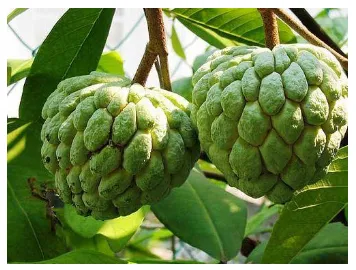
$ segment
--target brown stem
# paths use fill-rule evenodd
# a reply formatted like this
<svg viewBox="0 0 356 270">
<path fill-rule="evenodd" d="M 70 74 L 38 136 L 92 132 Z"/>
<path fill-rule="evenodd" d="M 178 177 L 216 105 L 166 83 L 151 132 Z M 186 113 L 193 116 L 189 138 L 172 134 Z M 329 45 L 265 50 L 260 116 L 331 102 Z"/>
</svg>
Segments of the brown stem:
<svg viewBox="0 0 356 270">
<path fill-rule="evenodd" d="M 149 74 L 157 56 L 156 54 L 151 51 L 150 50 L 149 46 L 147 44 L 145 51 L 138 68 L 133 79 L 132 83 L 138 83 L 144 86 L 147 80 Z"/>
<path fill-rule="evenodd" d="M 273 12 L 281 19 L 287 24 L 295 31 L 299 34 L 305 39 L 312 44 L 318 46 L 323 47 L 330 51 L 338 60 L 341 64 L 344 69 L 348 71 L 348 58 L 344 57 L 338 53 L 328 45 L 308 30 L 305 26 L 282 9 L 276 8 L 272 8 Z"/>
<path fill-rule="evenodd" d="M 159 54 L 161 66 L 161 71 L 163 83 L 163 88 L 169 91 L 173 90 L 171 88 L 171 84 L 169 72 L 168 59 L 168 55 L 164 54 Z"/>
<path fill-rule="evenodd" d="M 259 8 L 258 11 L 259 11 L 263 21 L 265 34 L 265 42 L 267 48 L 272 49 L 277 45 L 280 44 L 279 36 L 277 19 L 276 16 L 272 10 L 273 9 L 265 8 Z"/>
<path fill-rule="evenodd" d="M 159 79 L 160 87 L 163 88 L 162 72 L 160 63 L 159 62 L 159 58 L 157 57 L 154 63 L 157 74 Z"/>
<path fill-rule="evenodd" d="M 160 60 L 162 78 L 163 84 L 163 88 L 169 90 L 171 89 L 170 79 L 168 67 L 168 59 L 167 61 L 168 52 L 166 44 L 166 41 L 164 25 L 162 13 L 162 8 L 145 8 L 144 10 L 147 22 L 149 35 L 149 41 L 144 54 L 142 58 L 133 80 L 133 83 L 138 83 L 145 86 L 150 70 L 151 70 L 157 56 L 159 56 Z"/>
</svg>

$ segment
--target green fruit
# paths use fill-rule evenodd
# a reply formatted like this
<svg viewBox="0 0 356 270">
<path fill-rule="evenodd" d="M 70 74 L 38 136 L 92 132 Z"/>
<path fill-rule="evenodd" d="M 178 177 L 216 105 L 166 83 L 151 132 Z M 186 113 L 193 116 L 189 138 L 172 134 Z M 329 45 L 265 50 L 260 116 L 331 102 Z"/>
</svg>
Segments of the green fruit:
<svg viewBox="0 0 356 270">
<path fill-rule="evenodd" d="M 137 84 L 131 85 L 127 78 L 101 73 L 93 72 L 89 75 L 75 77 L 62 81 L 43 106 L 42 115 L 45 120 L 41 133 L 42 146 L 41 153 L 45 167 L 54 175 L 57 191 L 63 202 L 73 204 L 79 214 L 86 216 L 91 215 L 97 219 L 106 219 L 130 214 L 138 210 L 142 205 L 155 203 L 167 196 L 170 190 L 183 184 L 199 156 L 200 147 L 195 130 L 190 119 L 190 105 L 188 101 L 176 94 L 160 89 L 148 89 Z"/>
<path fill-rule="evenodd" d="M 230 47 L 213 53 L 195 73 L 192 78 L 193 85 L 191 118 L 198 132 L 201 145 L 211 160 L 224 174 L 229 184 L 240 189 L 248 195 L 256 198 L 265 195 L 275 203 L 284 203 L 290 199 L 294 191 L 320 179 L 324 175 L 329 165 L 335 156 L 347 129 L 347 78 L 340 64 L 331 53 L 322 48 L 305 44 L 292 44 L 290 45 L 278 45 L 272 51 L 266 48 L 252 47 L 248 46 Z"/>
</svg>

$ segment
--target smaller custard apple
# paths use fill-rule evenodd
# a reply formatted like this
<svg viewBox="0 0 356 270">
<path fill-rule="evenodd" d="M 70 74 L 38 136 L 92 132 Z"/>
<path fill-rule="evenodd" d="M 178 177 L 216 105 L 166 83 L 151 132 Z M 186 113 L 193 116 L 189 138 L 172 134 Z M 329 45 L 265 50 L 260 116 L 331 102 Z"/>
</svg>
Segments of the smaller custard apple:
<svg viewBox="0 0 356 270">
<path fill-rule="evenodd" d="M 180 186 L 184 183 L 200 154 L 200 145 L 190 117 L 190 103 L 179 95 L 157 88 L 149 89 L 137 84 L 130 85 L 130 80 L 124 77 L 95 72 L 90 74 L 67 79 L 59 83 L 57 88 L 48 98 L 43 107 L 42 116 L 45 121 L 42 128 L 41 137 L 43 143 L 41 154 L 44 165 L 55 177 L 55 184 L 59 195 L 63 202 L 74 205 L 80 215 L 90 215 L 97 219 L 107 219 L 128 215 L 136 211 L 143 205 L 155 203 L 167 196 L 172 188 Z"/>
<path fill-rule="evenodd" d="M 273 50 L 265 48 L 246 46 L 230 47 L 214 52 L 194 74 L 192 80 L 193 85 L 191 118 L 197 130 L 202 148 L 217 168 L 223 172 L 229 185 L 239 189 L 248 195 L 256 198 L 265 195 L 274 203 L 283 203 L 290 200 L 294 191 L 325 176 L 329 166 L 336 154 L 347 129 L 347 97 L 348 87 L 347 78 L 340 64 L 332 54 L 326 49 L 307 44 L 277 45 Z"/>
</svg>

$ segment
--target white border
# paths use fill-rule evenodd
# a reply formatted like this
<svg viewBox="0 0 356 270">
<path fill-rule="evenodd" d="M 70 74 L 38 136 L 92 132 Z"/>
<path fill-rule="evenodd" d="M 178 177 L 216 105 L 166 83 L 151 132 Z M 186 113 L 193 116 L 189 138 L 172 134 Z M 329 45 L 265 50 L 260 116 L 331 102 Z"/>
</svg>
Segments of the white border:
<svg viewBox="0 0 356 270">
<path fill-rule="evenodd" d="M 63 0 L 54 2 L 50 1 L 8 1 L 4 0 L 0 12 L 3 23 L 1 27 L 2 38 L 6 36 L 6 31 L 5 18 L 9 9 L 17 7 L 43 8 L 94 7 L 122 7 L 129 8 L 152 7 L 239 7 L 279 7 L 283 8 L 290 7 L 310 8 L 331 7 L 349 8 L 349 25 L 355 26 L 355 12 L 352 8 L 352 1 L 348 1 L 340 0 L 336 1 L 324 0 L 322 2 L 306 0 L 289 2 L 285 1 L 256 1 L 252 0 L 246 1 L 228 1 L 222 0 L 206 1 L 194 1 L 190 0 L 168 1 L 157 0 L 153 1 L 136 1 L 132 0 L 128 1 L 113 0 L 87 1 L 77 1 L 75 4 L 73 1 Z M 7 179 L 6 166 L 6 91 L 2 88 L 0 102 L 1 117 L 0 154 L 1 164 L 2 164 L 0 172 L 2 185 L 0 190 L 1 232 L 1 264 L 5 266 L 7 262 L 6 253 L 7 246 L 6 239 L 7 232 L 6 223 L 7 218 L 6 211 L 6 200 L 7 196 L 5 179 Z M 353 210 L 355 207 L 355 200 L 356 196 L 353 196 L 356 181 L 355 172 L 350 165 L 349 176 L 349 188 L 350 192 L 349 201 L 349 240 L 349 265 L 355 265 L 355 248 L 355 231 L 353 227 L 354 221 Z M 356 109 L 355 102 L 356 91 L 355 78 L 351 76 L 349 80 L 349 128 L 349 142 L 354 141 L 354 133 Z M 355 74 L 354 48 L 355 46 L 355 31 L 349 31 L 349 53 L 351 57 L 349 68 L 349 74 Z M 6 47 L 1 49 L 1 63 L 3 63 L 2 70 L 0 73 L 2 85 L 5 86 L 6 76 L 5 64 L 6 56 Z M 354 143 L 349 143 L 349 164 L 356 165 L 355 155 L 356 151 Z M 255 269 L 259 267 L 268 268 L 277 268 L 281 269 L 286 266 L 266 265 L 245 265 L 237 266 L 227 265 L 223 267 L 250 267 Z M 118 269 L 122 267 L 135 267 L 151 267 L 148 265 L 131 265 L 127 266 L 119 265 L 109 265 L 104 267 L 109 270 L 109 268 Z M 32 269 L 42 267 L 50 267 L 59 268 L 64 266 L 53 265 L 49 266 L 31 265 L 27 265 L 23 267 Z M 171 265 L 168 267 L 179 268 L 183 266 L 189 268 L 194 267 L 200 267 L 200 265 Z M 168 265 L 151 265 L 155 268 L 165 269 Z M 201 265 L 205 268 L 217 267 L 220 265 Z M 322 266 L 304 265 L 303 268 L 313 268 Z M 20 265 L 6 265 L 10 268 L 22 267 Z M 76 268 L 81 267 L 77 265 L 69 265 L 64 267 Z M 290 265 L 291 268 L 300 269 L 300 266 L 294 265 Z M 332 266 L 333 267 L 343 268 L 348 266 L 344 265 Z M 100 267 L 98 266 L 88 265 L 84 267 Z M 2 44 L 7 42 L 3 39 Z"/>
</svg>

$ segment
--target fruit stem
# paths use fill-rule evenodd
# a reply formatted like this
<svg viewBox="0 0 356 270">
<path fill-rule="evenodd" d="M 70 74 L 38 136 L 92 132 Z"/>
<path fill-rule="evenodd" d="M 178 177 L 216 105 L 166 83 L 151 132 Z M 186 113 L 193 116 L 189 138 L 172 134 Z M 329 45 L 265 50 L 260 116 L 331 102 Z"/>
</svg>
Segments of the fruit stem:
<svg viewBox="0 0 356 270">
<path fill-rule="evenodd" d="M 160 87 L 163 88 L 164 88 L 162 76 L 161 67 L 159 62 L 159 58 L 157 57 L 154 63 L 156 69 L 157 75 L 159 79 Z"/>
<path fill-rule="evenodd" d="M 161 86 L 163 88 L 170 91 L 171 89 L 171 84 L 168 66 L 168 52 L 166 44 L 165 30 L 164 25 L 162 12 L 162 8 L 145 8 L 144 10 L 147 22 L 148 28 L 149 37 L 149 41 L 146 47 L 145 52 L 142 58 L 133 80 L 132 83 L 138 83 L 144 86 L 147 80 L 148 76 L 157 57 L 159 57 L 160 64 L 162 77 L 163 87 Z"/>
<path fill-rule="evenodd" d="M 323 47 L 331 52 L 338 60 L 341 64 L 344 69 L 348 71 L 348 59 L 345 57 L 341 55 L 328 45 L 312 33 L 300 22 L 294 18 L 285 11 L 283 9 L 277 8 L 271 8 L 271 9 L 275 14 L 295 31 L 305 39 L 312 44 L 318 46 Z"/>
<path fill-rule="evenodd" d="M 278 25 L 277 21 L 276 16 L 272 10 L 273 9 L 265 8 L 258 8 L 258 12 L 259 11 L 262 18 L 264 27 L 265 35 L 265 41 L 266 47 L 267 47 L 272 50 L 276 45 L 280 44 L 280 42 L 278 30 Z"/>
</svg>

